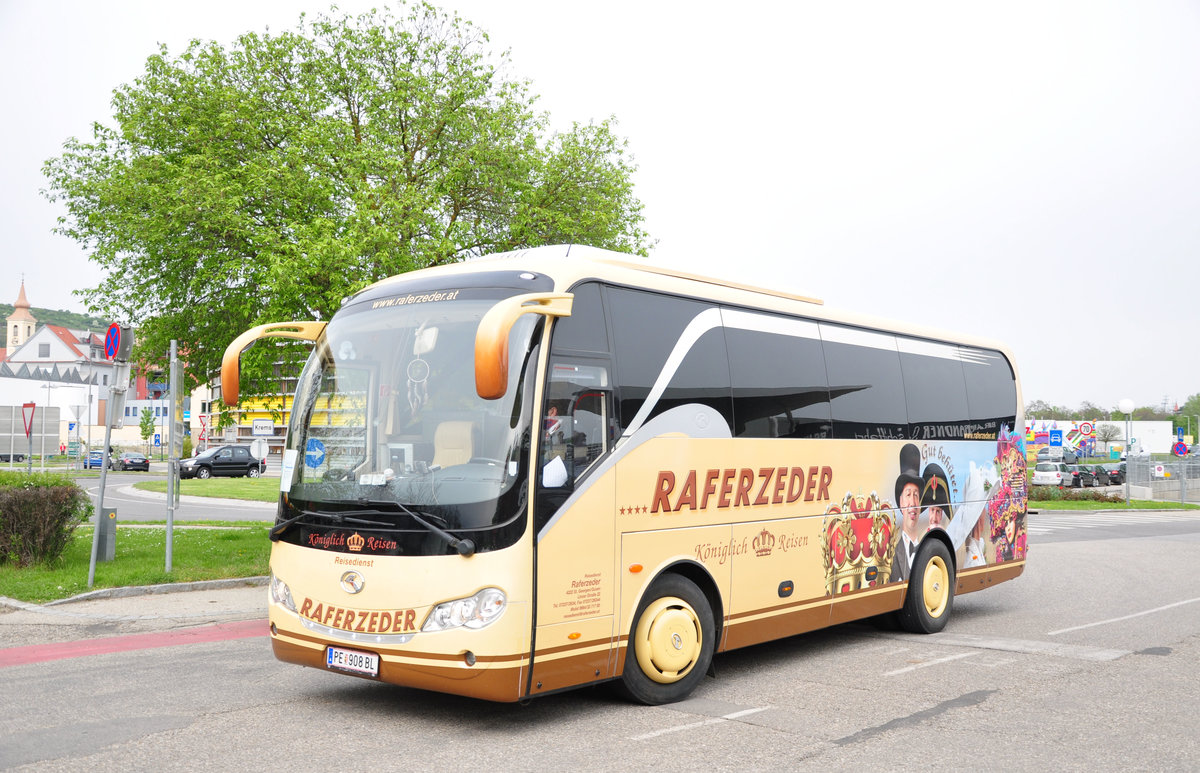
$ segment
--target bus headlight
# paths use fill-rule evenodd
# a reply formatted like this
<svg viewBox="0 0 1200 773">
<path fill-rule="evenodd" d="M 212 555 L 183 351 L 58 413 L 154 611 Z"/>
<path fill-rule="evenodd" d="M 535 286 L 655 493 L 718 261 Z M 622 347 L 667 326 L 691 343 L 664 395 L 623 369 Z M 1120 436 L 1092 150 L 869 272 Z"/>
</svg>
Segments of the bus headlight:
<svg viewBox="0 0 1200 773">
<path fill-rule="evenodd" d="M 507 603 L 506 595 L 498 588 L 485 588 L 471 597 L 442 603 L 436 606 L 430 613 L 422 628 L 423 632 L 443 631 L 458 627 L 465 627 L 473 629 L 480 629 L 492 623 L 502 615 Z"/>
<path fill-rule="evenodd" d="M 272 572 L 270 576 L 270 597 L 273 602 L 281 605 L 295 614 L 297 609 L 292 597 L 290 590 L 286 583 L 277 577 Z"/>
</svg>

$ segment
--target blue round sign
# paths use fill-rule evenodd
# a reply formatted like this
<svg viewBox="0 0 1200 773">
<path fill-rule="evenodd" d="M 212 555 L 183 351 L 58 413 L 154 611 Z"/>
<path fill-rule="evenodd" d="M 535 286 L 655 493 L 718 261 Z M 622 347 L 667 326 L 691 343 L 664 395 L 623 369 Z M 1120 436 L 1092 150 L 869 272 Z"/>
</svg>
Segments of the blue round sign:
<svg viewBox="0 0 1200 773">
<path fill-rule="evenodd" d="M 1181 441 L 1174 444 L 1173 453 L 1177 456 L 1186 456 L 1188 452 L 1188 446 L 1183 442 Z"/>
<path fill-rule="evenodd" d="M 306 443 L 305 465 L 314 469 L 320 466 L 325 460 L 325 446 L 318 438 L 310 438 Z"/>
<path fill-rule="evenodd" d="M 120 348 L 120 326 L 114 323 L 108 329 L 105 342 L 105 352 L 108 359 L 113 359 Z"/>
</svg>

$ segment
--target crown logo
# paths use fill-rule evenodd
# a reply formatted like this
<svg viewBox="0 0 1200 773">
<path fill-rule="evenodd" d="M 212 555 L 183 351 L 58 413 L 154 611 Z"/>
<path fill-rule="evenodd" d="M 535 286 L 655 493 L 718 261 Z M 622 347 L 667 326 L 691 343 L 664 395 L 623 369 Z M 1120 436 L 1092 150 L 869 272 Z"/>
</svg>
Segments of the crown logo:
<svg viewBox="0 0 1200 773">
<path fill-rule="evenodd" d="M 840 505 L 829 505 L 823 522 L 821 546 L 826 572 L 827 595 L 836 595 L 875 586 L 887 582 L 895 552 L 895 529 L 891 505 L 880 500 L 876 492 L 869 495 L 847 493 Z"/>
<path fill-rule="evenodd" d="M 752 541 L 752 546 L 757 556 L 761 557 L 770 555 L 776 540 L 774 536 L 764 528 Z"/>
<path fill-rule="evenodd" d="M 360 552 L 363 548 L 365 543 L 365 539 L 355 531 L 346 541 L 349 551 L 354 552 Z"/>
</svg>

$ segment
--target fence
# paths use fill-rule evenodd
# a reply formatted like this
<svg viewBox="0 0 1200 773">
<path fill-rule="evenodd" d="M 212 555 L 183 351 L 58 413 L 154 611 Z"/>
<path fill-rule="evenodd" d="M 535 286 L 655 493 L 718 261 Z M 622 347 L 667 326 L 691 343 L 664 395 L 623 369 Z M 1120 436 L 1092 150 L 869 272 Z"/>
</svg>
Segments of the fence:
<svg viewBox="0 0 1200 773">
<path fill-rule="evenodd" d="M 1200 503 L 1200 458 L 1190 457 L 1168 462 L 1157 461 L 1146 457 L 1135 457 L 1128 459 L 1126 465 L 1131 497 L 1157 500 Z"/>
</svg>

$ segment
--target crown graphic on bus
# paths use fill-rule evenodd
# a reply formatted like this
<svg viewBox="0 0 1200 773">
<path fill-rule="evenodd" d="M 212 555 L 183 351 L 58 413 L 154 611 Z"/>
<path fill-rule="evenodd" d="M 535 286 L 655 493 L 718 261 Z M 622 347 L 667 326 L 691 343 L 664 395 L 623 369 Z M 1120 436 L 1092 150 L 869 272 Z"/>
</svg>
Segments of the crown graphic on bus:
<svg viewBox="0 0 1200 773">
<path fill-rule="evenodd" d="M 876 492 L 867 495 L 847 493 L 840 505 L 831 505 L 827 508 L 822 531 L 822 551 L 826 572 L 826 592 L 830 596 L 884 584 L 890 573 L 895 551 L 895 530 L 889 502 L 881 502 Z"/>
</svg>

